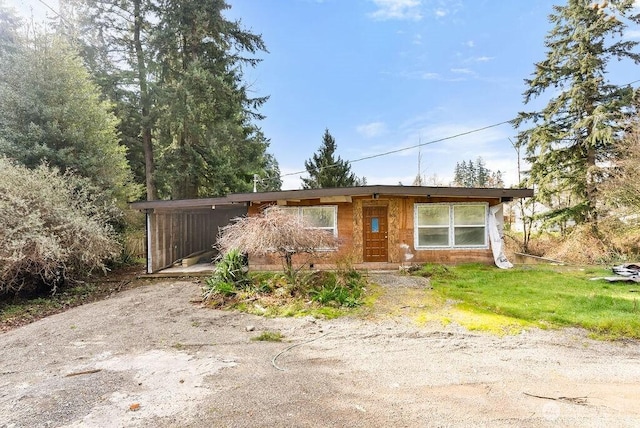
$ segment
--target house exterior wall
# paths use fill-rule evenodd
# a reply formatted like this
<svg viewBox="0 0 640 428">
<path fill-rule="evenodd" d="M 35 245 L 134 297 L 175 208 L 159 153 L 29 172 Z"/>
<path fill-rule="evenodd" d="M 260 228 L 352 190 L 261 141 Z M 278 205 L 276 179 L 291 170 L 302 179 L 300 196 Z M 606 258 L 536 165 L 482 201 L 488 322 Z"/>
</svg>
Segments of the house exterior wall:
<svg viewBox="0 0 640 428">
<path fill-rule="evenodd" d="M 404 263 L 435 263 L 454 264 L 468 262 L 493 263 L 493 256 L 490 248 L 472 249 L 414 249 L 414 204 L 419 203 L 486 203 L 490 206 L 501 203 L 500 198 L 446 198 L 379 195 L 375 198 L 370 197 L 353 197 L 351 202 L 324 203 L 317 199 L 285 202 L 287 207 L 298 206 L 335 205 L 337 209 L 339 247 L 338 251 L 321 252 L 312 258 L 307 255 L 294 256 L 294 263 L 298 265 L 308 265 L 329 266 L 338 263 L 348 263 L 353 265 L 368 266 L 363 261 L 363 207 L 372 206 L 387 206 L 388 224 L 388 266 L 398 266 Z M 281 260 L 275 255 L 267 256 L 250 256 L 250 264 L 259 269 L 276 269 L 281 267 Z M 259 214 L 265 207 L 276 204 L 276 201 L 253 204 L 248 208 L 248 216 Z"/>
<path fill-rule="evenodd" d="M 353 226 L 354 208 L 352 203 L 344 202 L 322 202 L 318 199 L 310 199 L 312 200 L 294 201 L 288 201 L 286 207 L 309 206 L 328 205 L 337 206 L 337 223 L 339 246 L 337 251 L 320 251 L 312 257 L 305 254 L 295 255 L 293 259 L 294 265 L 325 264 L 335 264 L 342 261 L 347 262 L 358 262 L 353 260 L 353 256 L 354 243 Z M 261 269 L 274 269 L 282 267 L 282 262 L 276 254 L 262 256 L 250 255 L 250 265 L 257 266 Z M 252 204 L 248 209 L 248 216 L 254 216 L 260 214 L 265 208 L 278 204 L 275 202 L 264 202 L 266 203 Z"/>
<path fill-rule="evenodd" d="M 484 249 L 458 249 L 416 250 L 414 244 L 414 207 L 416 203 L 461 203 L 468 202 L 495 205 L 500 203 L 500 199 L 439 198 L 417 197 L 397 197 L 380 195 L 378 199 L 363 198 L 354 200 L 354 212 L 362 212 L 361 206 L 374 205 L 388 205 L 389 234 L 388 238 L 389 250 L 389 262 L 394 264 L 411 263 L 435 263 L 454 264 L 466 262 L 472 262 L 493 263 L 493 257 L 490 248 Z M 354 246 L 360 249 L 360 258 L 358 262 L 362 262 L 362 238 L 363 234 L 361 221 L 354 221 L 354 236 L 359 237 L 354 239 Z M 406 254 L 412 255 L 411 259 L 407 260 Z"/>
<path fill-rule="evenodd" d="M 177 260 L 199 251 L 210 251 L 216 242 L 219 228 L 228 224 L 231 219 L 240 216 L 246 215 L 248 209 L 244 206 L 217 207 L 213 209 L 210 207 L 174 210 L 166 209 L 157 209 L 147 213 L 147 273 L 154 273 L 171 265 Z"/>
</svg>

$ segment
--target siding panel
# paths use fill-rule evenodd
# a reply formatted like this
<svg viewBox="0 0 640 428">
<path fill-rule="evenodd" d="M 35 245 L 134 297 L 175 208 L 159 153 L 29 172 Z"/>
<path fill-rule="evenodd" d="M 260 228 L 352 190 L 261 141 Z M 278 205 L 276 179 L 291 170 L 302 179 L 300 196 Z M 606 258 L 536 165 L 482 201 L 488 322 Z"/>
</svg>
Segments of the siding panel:
<svg viewBox="0 0 640 428">
<path fill-rule="evenodd" d="M 219 228 L 228 224 L 231 219 L 240 216 L 246 215 L 248 209 L 243 206 L 234 206 L 230 207 L 201 208 L 178 210 L 157 210 L 148 214 L 150 222 L 151 248 L 147 249 L 152 261 L 148 266 L 148 272 L 153 273 L 171 265 L 176 261 L 188 255 L 199 251 L 210 250 L 216 242 Z"/>
</svg>

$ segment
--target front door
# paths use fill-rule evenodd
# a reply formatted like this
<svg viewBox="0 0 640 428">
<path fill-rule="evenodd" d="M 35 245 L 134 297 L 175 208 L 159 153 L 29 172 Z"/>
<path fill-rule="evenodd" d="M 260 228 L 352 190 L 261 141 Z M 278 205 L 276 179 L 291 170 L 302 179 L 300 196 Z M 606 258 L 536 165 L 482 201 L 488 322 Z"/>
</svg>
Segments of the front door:
<svg viewBox="0 0 640 428">
<path fill-rule="evenodd" d="M 363 259 L 366 262 L 388 262 L 388 243 L 387 206 L 365 206 L 363 209 L 363 246 L 364 250 Z"/>
</svg>

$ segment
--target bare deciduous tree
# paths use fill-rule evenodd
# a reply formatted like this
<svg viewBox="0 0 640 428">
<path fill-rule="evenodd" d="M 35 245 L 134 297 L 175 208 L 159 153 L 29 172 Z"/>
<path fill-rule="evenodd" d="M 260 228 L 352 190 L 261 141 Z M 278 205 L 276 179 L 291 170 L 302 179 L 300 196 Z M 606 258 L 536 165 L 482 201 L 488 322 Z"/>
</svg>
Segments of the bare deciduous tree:
<svg viewBox="0 0 640 428">
<path fill-rule="evenodd" d="M 337 239 L 325 230 L 314 228 L 305 222 L 301 216 L 295 215 L 278 207 L 274 206 L 265 209 L 263 213 L 257 216 L 238 218 L 231 224 L 221 229 L 217 244 L 223 253 L 235 249 L 256 255 L 278 254 L 282 259 L 285 272 L 290 279 L 294 281 L 295 275 L 300 268 L 294 270 L 292 257 L 296 254 L 315 254 L 322 249 L 337 247 Z"/>
<path fill-rule="evenodd" d="M 631 213 L 637 213 L 638 208 L 640 208 L 640 123 L 634 126 L 626 135 L 624 141 L 618 146 L 621 153 L 620 159 L 611 166 L 609 179 L 601 186 L 610 204 L 619 208 L 626 214 L 625 209 Z"/>
</svg>

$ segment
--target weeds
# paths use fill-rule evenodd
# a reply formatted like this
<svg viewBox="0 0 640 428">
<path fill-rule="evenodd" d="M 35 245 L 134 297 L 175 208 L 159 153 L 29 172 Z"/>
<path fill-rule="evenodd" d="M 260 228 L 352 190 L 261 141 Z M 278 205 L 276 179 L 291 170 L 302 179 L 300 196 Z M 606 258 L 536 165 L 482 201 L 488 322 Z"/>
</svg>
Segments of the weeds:
<svg viewBox="0 0 640 428">
<path fill-rule="evenodd" d="M 321 271 L 310 272 L 305 275 L 299 275 L 293 283 L 284 273 L 258 273 L 246 276 L 246 280 L 237 283 L 221 280 L 222 276 L 217 266 L 216 273 L 206 281 L 206 286 L 203 291 L 204 300 L 214 307 L 231 308 L 265 316 L 298 316 L 311 315 L 332 318 L 340 315 L 342 311 L 360 306 L 363 300 L 366 282 L 360 273 L 352 269 L 335 272 Z"/>
<path fill-rule="evenodd" d="M 361 298 L 364 291 L 364 286 L 361 274 L 353 269 L 349 271 L 343 272 L 339 275 L 329 272 L 320 272 L 315 275 L 321 278 L 315 278 L 312 285 L 309 290 L 309 294 L 312 300 L 324 305 L 342 306 L 351 308 L 356 307 L 362 304 Z"/>
<path fill-rule="evenodd" d="M 265 331 L 259 335 L 251 338 L 252 341 L 259 341 L 276 342 L 280 342 L 283 340 L 284 336 L 279 332 Z"/>
</svg>

